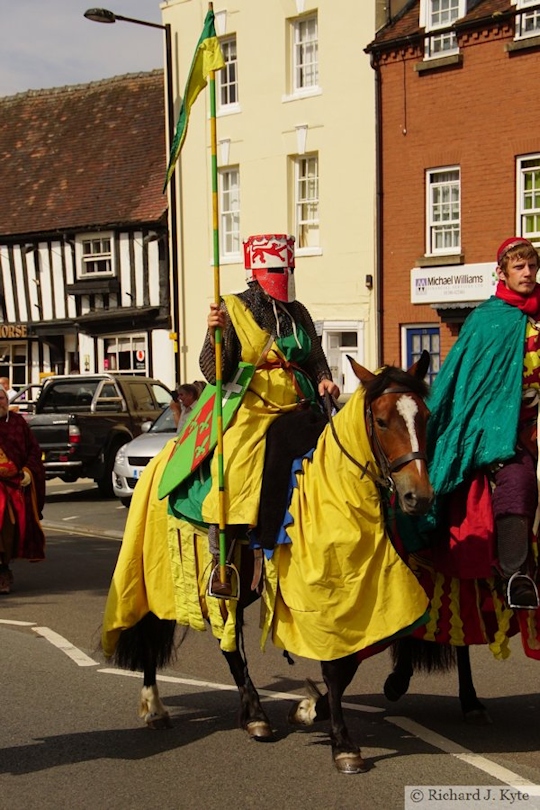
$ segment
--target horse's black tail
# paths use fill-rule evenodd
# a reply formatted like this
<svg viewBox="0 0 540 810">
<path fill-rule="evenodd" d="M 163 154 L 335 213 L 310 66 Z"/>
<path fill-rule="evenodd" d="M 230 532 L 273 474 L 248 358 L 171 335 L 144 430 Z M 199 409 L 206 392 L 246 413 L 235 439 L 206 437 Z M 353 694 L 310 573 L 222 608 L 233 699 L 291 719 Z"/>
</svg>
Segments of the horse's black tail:
<svg viewBox="0 0 540 810">
<path fill-rule="evenodd" d="M 130 628 L 122 631 L 112 661 L 121 668 L 136 671 L 145 671 L 149 663 L 160 669 L 173 662 L 176 658 L 177 648 L 185 636 L 185 628 L 179 639 L 175 637 L 176 624 L 175 620 L 164 620 L 160 619 L 150 611 L 137 624 Z"/>
<path fill-rule="evenodd" d="M 426 641 L 411 637 L 407 637 L 396 642 L 392 646 L 392 661 L 395 668 L 406 660 L 411 667 L 413 672 L 423 672 L 427 673 L 438 672 L 447 672 L 454 668 L 457 662 L 455 646 Z"/>
</svg>

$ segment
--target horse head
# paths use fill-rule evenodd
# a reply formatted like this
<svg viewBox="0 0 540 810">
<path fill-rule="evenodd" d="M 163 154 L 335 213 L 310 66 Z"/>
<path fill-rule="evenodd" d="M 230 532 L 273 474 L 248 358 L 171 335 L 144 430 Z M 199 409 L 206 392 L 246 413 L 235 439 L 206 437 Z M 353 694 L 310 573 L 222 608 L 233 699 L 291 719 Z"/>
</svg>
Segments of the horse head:
<svg viewBox="0 0 540 810">
<path fill-rule="evenodd" d="M 395 489 L 403 512 L 412 515 L 424 514 L 428 510 L 433 499 L 433 491 L 428 474 L 426 452 L 426 430 L 429 411 L 425 403 L 428 387 L 424 380 L 430 361 L 429 353 L 424 351 L 418 361 L 406 371 L 393 366 L 386 366 L 379 373 L 373 374 L 348 356 L 354 372 L 365 389 L 366 419 L 372 449 L 381 470 L 385 484 Z"/>
</svg>

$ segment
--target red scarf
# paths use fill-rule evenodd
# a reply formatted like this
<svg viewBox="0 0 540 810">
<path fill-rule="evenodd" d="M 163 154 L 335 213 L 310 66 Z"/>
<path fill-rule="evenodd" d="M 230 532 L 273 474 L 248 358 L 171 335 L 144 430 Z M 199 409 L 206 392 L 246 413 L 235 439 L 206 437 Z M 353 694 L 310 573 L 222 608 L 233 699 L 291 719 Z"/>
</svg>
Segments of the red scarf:
<svg viewBox="0 0 540 810">
<path fill-rule="evenodd" d="M 523 311 L 526 315 L 530 316 L 536 320 L 540 319 L 540 285 L 536 284 L 531 294 L 526 296 L 508 289 L 503 281 L 499 280 L 496 290 L 495 295 L 509 304 L 518 308 Z"/>
</svg>

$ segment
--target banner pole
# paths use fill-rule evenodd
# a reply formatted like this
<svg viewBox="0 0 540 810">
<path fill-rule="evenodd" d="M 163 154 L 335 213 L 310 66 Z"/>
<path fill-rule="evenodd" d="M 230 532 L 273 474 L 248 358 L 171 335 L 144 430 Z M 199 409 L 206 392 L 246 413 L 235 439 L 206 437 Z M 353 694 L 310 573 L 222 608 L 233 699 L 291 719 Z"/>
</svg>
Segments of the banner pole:
<svg viewBox="0 0 540 810">
<path fill-rule="evenodd" d="M 219 576 L 221 585 L 225 585 L 227 579 L 226 570 L 226 523 L 225 500 L 223 435 L 222 378 L 222 327 L 217 327 L 215 331 L 216 392 L 215 409 L 217 436 L 217 457 L 219 498 L 218 502 L 219 516 Z M 219 307 L 221 303 L 220 280 L 219 245 L 218 179 L 217 158 L 216 94 L 215 89 L 215 71 L 210 71 L 209 76 L 210 108 L 211 152 L 212 202 L 213 248 L 214 300 Z M 213 10 L 213 4 L 209 2 L 209 10 Z"/>
</svg>

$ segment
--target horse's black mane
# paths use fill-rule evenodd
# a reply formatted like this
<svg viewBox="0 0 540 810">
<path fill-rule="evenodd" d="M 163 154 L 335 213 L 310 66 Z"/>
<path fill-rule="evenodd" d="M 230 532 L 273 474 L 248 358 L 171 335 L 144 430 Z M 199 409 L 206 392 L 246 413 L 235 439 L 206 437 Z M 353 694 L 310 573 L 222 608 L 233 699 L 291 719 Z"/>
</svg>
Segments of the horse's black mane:
<svg viewBox="0 0 540 810">
<path fill-rule="evenodd" d="M 408 373 L 400 368 L 393 366 L 385 366 L 375 377 L 373 380 L 365 384 L 366 392 L 366 400 L 369 403 L 381 396 L 386 388 L 394 385 L 406 388 L 423 399 L 427 398 L 429 391 L 429 386 L 425 381 Z"/>
</svg>

